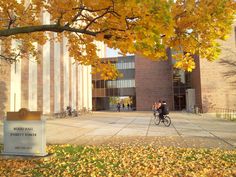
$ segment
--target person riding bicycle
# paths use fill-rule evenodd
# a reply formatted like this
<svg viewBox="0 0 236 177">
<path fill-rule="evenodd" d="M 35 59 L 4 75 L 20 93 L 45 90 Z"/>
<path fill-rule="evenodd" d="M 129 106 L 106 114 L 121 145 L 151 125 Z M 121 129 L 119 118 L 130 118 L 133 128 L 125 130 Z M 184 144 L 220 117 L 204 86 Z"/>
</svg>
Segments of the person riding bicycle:
<svg viewBox="0 0 236 177">
<path fill-rule="evenodd" d="M 169 111 L 166 101 L 162 101 L 161 105 L 158 110 L 159 112 L 159 116 L 162 121 L 164 119 L 164 115 L 170 114 L 169 113 Z"/>
<path fill-rule="evenodd" d="M 157 103 L 155 102 L 152 106 L 153 115 L 155 116 L 156 114 L 157 109 L 156 108 Z"/>
<path fill-rule="evenodd" d="M 158 115 L 156 114 L 159 113 L 160 113 L 159 107 L 160 109 L 162 102 L 160 99 L 159 101 L 154 103 L 152 107 L 153 113 L 154 111 L 154 116 Z"/>
</svg>

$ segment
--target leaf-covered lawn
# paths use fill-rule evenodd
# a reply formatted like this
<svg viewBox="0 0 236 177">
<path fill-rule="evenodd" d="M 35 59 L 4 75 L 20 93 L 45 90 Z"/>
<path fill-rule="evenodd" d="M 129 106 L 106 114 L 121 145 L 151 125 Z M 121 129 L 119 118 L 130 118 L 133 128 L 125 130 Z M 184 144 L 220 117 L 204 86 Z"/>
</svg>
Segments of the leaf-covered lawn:
<svg viewBox="0 0 236 177">
<path fill-rule="evenodd" d="M 65 145 L 54 145 L 48 147 L 48 152 L 54 154 L 51 158 L 26 160 L 16 160 L 10 159 L 8 160 L 0 159 L 0 172 L 1 176 L 49 176 L 87 176 L 166 176 L 218 176 L 236 176 L 236 150 L 206 149 L 181 148 L 167 147 L 159 147 L 139 145 L 123 145 L 116 146 L 87 146 Z"/>
</svg>

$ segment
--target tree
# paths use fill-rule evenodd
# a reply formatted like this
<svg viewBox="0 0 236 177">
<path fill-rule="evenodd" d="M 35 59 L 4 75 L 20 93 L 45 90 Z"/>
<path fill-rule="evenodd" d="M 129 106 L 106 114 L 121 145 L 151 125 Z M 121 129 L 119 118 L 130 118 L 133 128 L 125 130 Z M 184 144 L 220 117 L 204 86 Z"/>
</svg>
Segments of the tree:
<svg viewBox="0 0 236 177">
<path fill-rule="evenodd" d="M 235 15 L 235 0 L 127 0 L 98 0 L 94 1 L 88 0 L 28 0 L 1 0 L 0 5 L 0 37 L 3 47 L 3 51 L 0 57 L 8 61 L 13 61 L 26 55 L 38 56 L 38 52 L 34 45 L 35 41 L 42 46 L 48 40 L 61 40 L 63 35 L 68 39 L 70 56 L 84 65 L 92 65 L 95 72 L 100 72 L 102 77 L 105 79 L 118 77 L 118 73 L 114 65 L 110 63 L 102 63 L 96 54 L 96 46 L 94 41 L 103 41 L 108 47 L 119 49 L 123 54 L 130 53 L 136 53 L 144 55 L 153 60 L 161 60 L 166 59 L 166 48 L 170 48 L 177 52 L 173 54 L 176 59 L 176 67 L 190 71 L 195 67 L 194 58 L 193 56 L 197 54 L 206 59 L 212 61 L 218 57 L 220 50 L 217 40 L 224 39 L 230 31 Z M 51 24 L 44 24 L 41 17 L 43 13 L 50 13 Z M 56 37 L 50 38 L 47 32 L 54 32 L 59 34 Z M 19 41 L 14 48 L 11 46 L 13 41 Z"/>
</svg>

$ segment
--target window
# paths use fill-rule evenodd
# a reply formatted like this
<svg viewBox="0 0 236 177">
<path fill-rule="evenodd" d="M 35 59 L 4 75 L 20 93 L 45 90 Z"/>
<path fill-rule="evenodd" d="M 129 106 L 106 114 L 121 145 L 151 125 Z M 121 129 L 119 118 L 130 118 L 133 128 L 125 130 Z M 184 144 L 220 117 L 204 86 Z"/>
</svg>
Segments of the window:
<svg viewBox="0 0 236 177">
<path fill-rule="evenodd" d="M 116 63 L 117 70 L 118 69 L 134 69 L 134 62 L 129 62 L 125 63 L 124 62 L 120 63 Z"/>
<path fill-rule="evenodd" d="M 132 80 L 123 80 L 111 81 L 107 81 L 107 84 L 108 88 L 128 88 L 135 87 L 135 82 L 132 78 Z"/>
</svg>

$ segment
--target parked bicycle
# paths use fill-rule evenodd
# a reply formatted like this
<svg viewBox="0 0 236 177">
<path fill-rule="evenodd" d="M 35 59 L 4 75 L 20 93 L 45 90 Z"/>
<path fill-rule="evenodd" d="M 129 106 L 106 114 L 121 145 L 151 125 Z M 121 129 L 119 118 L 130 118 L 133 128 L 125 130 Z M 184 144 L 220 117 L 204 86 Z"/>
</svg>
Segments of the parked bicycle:
<svg viewBox="0 0 236 177">
<path fill-rule="evenodd" d="M 66 111 L 58 112 L 60 113 L 56 113 L 53 115 L 57 118 L 61 118 L 72 117 L 77 117 L 78 115 L 78 113 L 75 109 L 71 110 L 73 109 L 69 106 L 67 106 L 65 110 Z"/>
<path fill-rule="evenodd" d="M 77 117 L 78 115 L 78 110 L 77 112 L 74 108 L 74 110 L 72 110 L 71 115 L 73 117 Z"/>
<path fill-rule="evenodd" d="M 67 116 L 67 112 L 66 111 L 62 111 L 62 112 L 55 113 L 54 116 L 57 118 L 65 118 Z"/>
<path fill-rule="evenodd" d="M 164 115 L 164 117 L 162 120 L 157 113 L 156 115 L 155 113 L 154 118 L 154 123 L 157 125 L 159 125 L 161 121 L 166 127 L 169 127 L 171 123 L 171 119 L 168 115 Z"/>
</svg>

